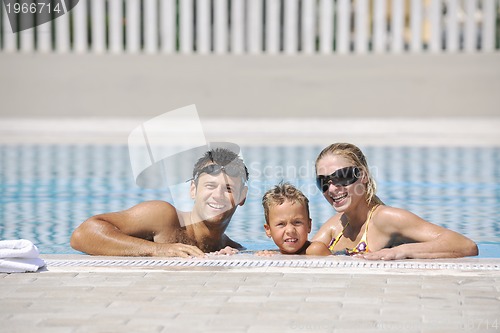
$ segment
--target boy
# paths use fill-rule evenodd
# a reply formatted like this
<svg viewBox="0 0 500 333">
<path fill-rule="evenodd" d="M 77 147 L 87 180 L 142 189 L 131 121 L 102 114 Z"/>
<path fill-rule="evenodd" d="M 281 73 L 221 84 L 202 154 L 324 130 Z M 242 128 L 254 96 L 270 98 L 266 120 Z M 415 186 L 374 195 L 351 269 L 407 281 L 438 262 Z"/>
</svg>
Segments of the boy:
<svg viewBox="0 0 500 333">
<path fill-rule="evenodd" d="M 326 247 L 322 246 L 317 247 L 315 244 L 308 241 L 308 235 L 311 230 L 311 221 L 309 211 L 308 199 L 302 192 L 292 185 L 288 183 L 280 183 L 265 193 L 262 200 L 266 222 L 264 226 L 265 231 L 268 237 L 272 238 L 279 249 L 281 254 L 301 254 L 324 255 L 331 255 Z M 263 256 L 272 255 L 274 251 L 260 251 L 256 254 Z"/>
</svg>

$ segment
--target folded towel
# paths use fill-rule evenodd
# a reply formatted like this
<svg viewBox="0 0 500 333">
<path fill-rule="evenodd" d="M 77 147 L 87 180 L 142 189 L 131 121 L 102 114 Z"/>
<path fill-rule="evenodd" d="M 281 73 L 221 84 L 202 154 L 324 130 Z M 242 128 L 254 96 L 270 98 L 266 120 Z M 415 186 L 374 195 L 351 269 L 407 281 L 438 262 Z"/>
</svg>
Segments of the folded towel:
<svg viewBox="0 0 500 333">
<path fill-rule="evenodd" d="M 6 240 L 0 241 L 0 273 L 12 273 L 31 272 L 35 272 L 41 267 L 45 266 L 45 262 L 39 258 L 39 250 L 31 241 L 24 239 L 17 240 Z"/>
<path fill-rule="evenodd" d="M 9 258 L 38 258 L 39 254 L 39 250 L 31 241 L 24 239 L 17 240 L 4 240 L 0 241 L 0 259 Z"/>
<path fill-rule="evenodd" d="M 15 258 L 9 258 L 7 259 L 0 259 L 0 273 L 17 273 L 32 272 L 36 272 L 40 268 L 45 266 L 45 262 L 39 258 L 29 258 L 25 259 Z"/>
</svg>

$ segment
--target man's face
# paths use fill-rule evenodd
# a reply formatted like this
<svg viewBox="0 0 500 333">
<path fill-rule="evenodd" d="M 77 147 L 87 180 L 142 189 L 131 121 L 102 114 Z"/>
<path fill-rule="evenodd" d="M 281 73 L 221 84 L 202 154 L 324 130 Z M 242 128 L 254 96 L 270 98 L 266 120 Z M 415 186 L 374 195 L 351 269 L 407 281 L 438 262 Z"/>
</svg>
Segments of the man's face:
<svg viewBox="0 0 500 333">
<path fill-rule="evenodd" d="M 242 205 L 246 197 L 247 188 L 243 183 L 241 178 L 237 177 L 231 177 L 223 172 L 216 174 L 212 174 L 202 173 L 197 180 L 197 186 L 193 180 L 191 187 L 191 196 L 194 200 L 193 217 L 192 223 L 203 221 L 215 223 L 219 223 L 229 219 L 234 213 L 238 205 Z"/>
</svg>

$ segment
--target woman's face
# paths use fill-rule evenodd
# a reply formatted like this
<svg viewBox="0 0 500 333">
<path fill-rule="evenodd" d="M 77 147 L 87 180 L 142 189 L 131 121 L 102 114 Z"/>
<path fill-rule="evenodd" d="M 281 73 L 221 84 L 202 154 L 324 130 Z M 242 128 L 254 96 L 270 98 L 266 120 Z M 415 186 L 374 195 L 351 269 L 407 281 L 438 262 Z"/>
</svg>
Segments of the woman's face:
<svg viewBox="0 0 500 333">
<path fill-rule="evenodd" d="M 322 194 L 337 212 L 341 212 L 345 211 L 350 207 L 355 206 L 361 201 L 366 201 L 366 189 L 367 177 L 361 170 L 362 173 L 360 178 L 353 184 L 345 186 L 330 183 L 327 190 Z M 325 176 L 330 175 L 336 171 L 343 168 L 357 166 L 348 159 L 340 155 L 333 154 L 329 154 L 320 159 L 317 163 L 316 168 L 316 172 L 318 176 Z"/>
</svg>

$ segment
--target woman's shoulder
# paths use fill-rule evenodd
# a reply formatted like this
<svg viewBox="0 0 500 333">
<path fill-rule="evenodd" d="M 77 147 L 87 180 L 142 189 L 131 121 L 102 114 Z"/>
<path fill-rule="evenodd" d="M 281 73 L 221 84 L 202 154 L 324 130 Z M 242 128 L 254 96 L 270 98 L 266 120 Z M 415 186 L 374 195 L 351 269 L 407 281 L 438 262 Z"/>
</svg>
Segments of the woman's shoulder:
<svg viewBox="0 0 500 333">
<path fill-rule="evenodd" d="M 395 229 L 399 229 L 403 226 L 405 222 L 416 217 L 414 214 L 404 209 L 385 205 L 380 205 L 373 213 L 372 220 L 372 224 L 379 229 L 391 230 L 393 233 Z"/>
</svg>

